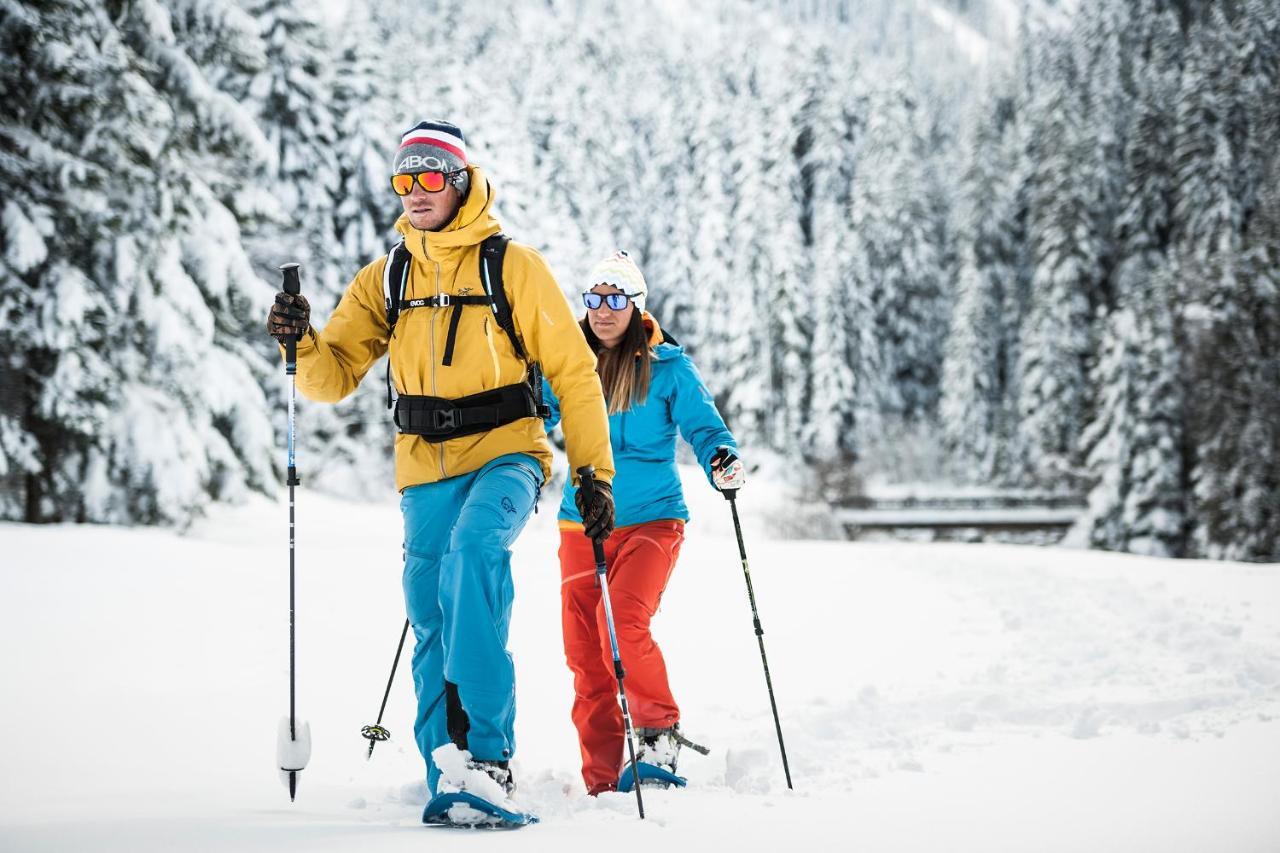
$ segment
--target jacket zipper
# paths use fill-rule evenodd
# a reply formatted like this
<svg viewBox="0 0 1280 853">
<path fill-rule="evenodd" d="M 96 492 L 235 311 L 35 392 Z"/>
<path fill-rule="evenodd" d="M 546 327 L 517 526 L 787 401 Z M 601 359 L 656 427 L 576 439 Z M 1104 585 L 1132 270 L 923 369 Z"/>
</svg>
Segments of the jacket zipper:
<svg viewBox="0 0 1280 853">
<path fill-rule="evenodd" d="M 429 324 L 429 346 L 432 396 L 438 396 L 436 372 L 435 338 L 437 322 L 440 312 L 432 312 Z M 447 477 L 445 465 L 445 442 L 439 442 L 438 447 L 441 478 Z M 432 262 L 435 268 L 435 295 L 439 298 L 441 291 L 441 271 L 439 263 L 433 260 Z M 421 240 L 424 256 L 430 258 L 424 233 Z"/>
<path fill-rule="evenodd" d="M 500 387 L 500 371 L 498 359 L 494 345 L 490 328 L 489 317 L 486 315 L 484 319 L 483 329 L 491 357 L 494 373 L 494 377 L 493 388 Z"/>
</svg>

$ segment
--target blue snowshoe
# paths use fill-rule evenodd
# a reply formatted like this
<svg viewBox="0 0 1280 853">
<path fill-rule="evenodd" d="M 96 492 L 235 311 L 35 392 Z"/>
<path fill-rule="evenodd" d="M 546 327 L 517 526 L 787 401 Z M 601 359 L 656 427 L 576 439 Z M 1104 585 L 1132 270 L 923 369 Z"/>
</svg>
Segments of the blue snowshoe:
<svg viewBox="0 0 1280 853">
<path fill-rule="evenodd" d="M 685 787 L 688 780 L 676 774 L 676 769 L 680 747 L 685 745 L 705 755 L 709 750 L 690 741 L 682 735 L 678 723 L 668 728 L 655 728 L 637 727 L 636 733 L 640 740 L 636 766 L 642 787 L 656 787 L 660 788 Z M 631 763 L 625 762 L 618 781 L 618 791 L 629 792 L 635 787 Z"/>
<path fill-rule="evenodd" d="M 473 785 L 480 790 L 488 790 L 495 787 L 480 775 L 478 784 L 474 781 L 459 782 L 463 789 L 441 792 L 431 798 L 424 810 L 422 819 L 425 824 L 469 828 L 515 828 L 538 822 L 538 818 L 531 813 L 511 808 L 510 796 L 515 787 L 513 776 L 506 762 L 480 761 L 468 758 L 467 770 L 472 773 L 482 773 L 494 781 L 505 796 L 502 805 L 465 788 Z"/>
<path fill-rule="evenodd" d="M 686 779 L 661 766 L 637 760 L 636 766 L 642 787 L 652 787 L 669 788 L 673 786 L 678 787 L 684 787 L 688 784 Z M 621 792 L 632 792 L 634 784 L 632 765 L 628 762 L 624 764 L 616 789 Z"/>
<path fill-rule="evenodd" d="M 429 801 L 424 811 L 422 820 L 425 824 L 469 828 L 516 828 L 538 822 L 538 817 L 528 812 L 508 810 L 467 791 L 440 793 Z"/>
</svg>

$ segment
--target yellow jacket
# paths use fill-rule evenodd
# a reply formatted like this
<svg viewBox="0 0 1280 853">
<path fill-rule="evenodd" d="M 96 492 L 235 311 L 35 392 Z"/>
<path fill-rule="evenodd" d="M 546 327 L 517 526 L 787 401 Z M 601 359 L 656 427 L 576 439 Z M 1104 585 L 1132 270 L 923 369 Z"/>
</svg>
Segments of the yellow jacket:
<svg viewBox="0 0 1280 853">
<path fill-rule="evenodd" d="M 364 267 L 351 282 L 325 328 L 307 333 L 297 346 L 297 388 L 312 401 L 335 402 L 351 394 L 374 362 L 390 349 L 391 379 L 400 393 L 454 399 L 522 381 L 528 370 L 487 306 L 463 306 L 451 366 L 442 365 L 452 307 L 423 307 L 401 312 L 389 344 L 383 293 L 384 256 Z M 600 480 L 611 481 L 614 473 L 604 401 L 594 357 L 544 258 L 532 248 L 511 241 L 504 257 L 503 276 L 517 332 L 532 360 L 539 362 L 561 405 L 572 476 L 582 465 L 593 465 Z M 479 278 L 480 242 L 501 230 L 491 211 L 494 192 L 479 168 L 471 166 L 471 192 L 454 220 L 439 232 L 419 231 L 402 215 L 396 224 L 412 257 L 405 298 L 485 293 Z M 483 433 L 432 443 L 416 435 L 397 434 L 395 444 L 397 490 L 475 471 L 493 459 L 508 453 L 527 452 L 540 460 L 545 478 L 550 476 L 551 453 L 541 419 L 526 418 Z"/>
</svg>

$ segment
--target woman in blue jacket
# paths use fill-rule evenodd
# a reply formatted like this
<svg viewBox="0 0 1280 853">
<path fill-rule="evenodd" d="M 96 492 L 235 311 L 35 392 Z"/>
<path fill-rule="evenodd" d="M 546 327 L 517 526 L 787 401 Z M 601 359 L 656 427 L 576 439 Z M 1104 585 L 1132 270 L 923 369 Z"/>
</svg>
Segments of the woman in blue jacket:
<svg viewBox="0 0 1280 853">
<path fill-rule="evenodd" d="M 644 309 L 647 287 L 641 271 L 625 252 L 618 252 L 593 267 L 583 297 L 587 312 L 580 325 L 594 351 L 608 409 L 610 437 L 616 469 L 613 485 L 616 528 L 604 544 L 608 579 L 628 701 L 640 742 L 640 759 L 674 772 L 680 743 L 686 743 L 678 728 L 680 713 L 669 685 L 663 656 L 648 629 L 676 562 L 688 517 L 675 460 L 677 432 L 689 442 L 713 486 L 722 490 L 741 488 L 746 480 L 735 442 L 691 360 Z M 575 503 L 576 487 L 567 485 L 560 510 L 563 630 L 566 659 L 576 681 L 572 716 L 580 737 L 584 781 L 591 795 L 616 789 L 623 763 L 624 731 L 592 547 Z M 559 421 L 559 402 L 544 381 L 544 400 L 551 409 L 548 431 Z"/>
</svg>

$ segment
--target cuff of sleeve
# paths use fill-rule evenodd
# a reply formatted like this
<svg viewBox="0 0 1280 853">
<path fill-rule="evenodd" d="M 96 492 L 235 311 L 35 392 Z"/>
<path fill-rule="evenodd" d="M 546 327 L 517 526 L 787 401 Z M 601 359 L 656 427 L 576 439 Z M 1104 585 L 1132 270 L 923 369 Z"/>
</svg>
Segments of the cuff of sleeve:
<svg viewBox="0 0 1280 853">
<path fill-rule="evenodd" d="M 297 344 L 296 351 L 300 354 L 317 348 L 317 338 L 314 328 L 309 326 L 306 333 L 300 339 Z M 283 344 L 278 344 L 282 360 L 285 356 L 285 348 Z"/>
<path fill-rule="evenodd" d="M 308 326 L 307 332 L 301 338 L 298 343 L 297 348 L 299 352 L 316 348 L 317 344 L 317 336 L 314 327 Z"/>
</svg>

